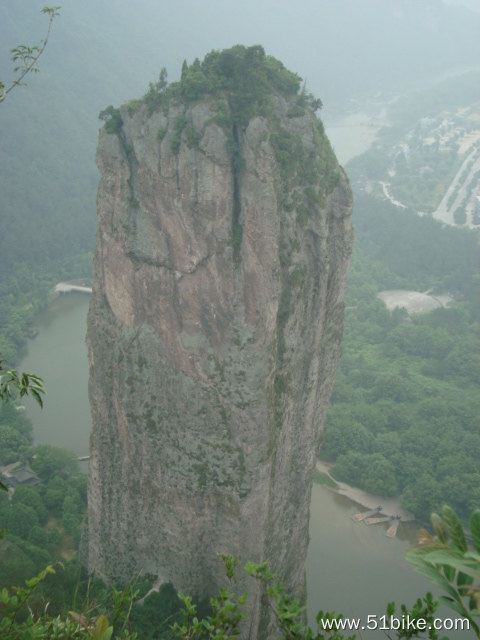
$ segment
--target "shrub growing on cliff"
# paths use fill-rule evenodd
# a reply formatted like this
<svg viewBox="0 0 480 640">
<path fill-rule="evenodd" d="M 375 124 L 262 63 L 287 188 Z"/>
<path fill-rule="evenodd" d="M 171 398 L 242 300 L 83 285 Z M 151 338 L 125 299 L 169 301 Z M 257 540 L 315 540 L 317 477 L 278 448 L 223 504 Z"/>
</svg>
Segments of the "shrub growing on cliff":
<svg viewBox="0 0 480 640">
<path fill-rule="evenodd" d="M 181 143 L 181 139 L 182 133 L 185 128 L 187 124 L 187 119 L 185 115 L 181 114 L 175 119 L 174 126 L 174 134 L 171 141 L 171 149 L 174 154 L 178 154 L 180 147 Z"/>
<path fill-rule="evenodd" d="M 119 132 L 122 126 L 123 122 L 120 113 L 119 109 L 114 108 L 111 104 L 106 109 L 102 110 L 99 115 L 99 119 L 105 121 L 105 129 L 107 133 L 111 134 Z"/>
</svg>

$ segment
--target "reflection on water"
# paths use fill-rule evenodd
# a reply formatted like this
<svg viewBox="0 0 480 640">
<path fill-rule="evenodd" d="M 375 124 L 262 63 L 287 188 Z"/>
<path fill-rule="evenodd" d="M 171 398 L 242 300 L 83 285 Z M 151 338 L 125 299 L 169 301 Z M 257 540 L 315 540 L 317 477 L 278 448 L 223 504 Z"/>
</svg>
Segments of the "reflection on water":
<svg viewBox="0 0 480 640">
<path fill-rule="evenodd" d="M 89 302 L 89 296 L 80 294 L 71 294 L 58 297 L 37 319 L 36 324 L 39 330 L 38 336 L 29 343 L 28 353 L 20 364 L 20 369 L 40 375 L 44 380 L 47 394 L 43 411 L 32 401 L 25 401 L 28 414 L 34 424 L 34 438 L 36 443 L 47 443 L 71 450 L 80 455 L 88 455 L 90 424 L 90 416 L 87 387 L 88 383 L 88 365 L 85 341 L 86 327 L 86 318 Z"/>
</svg>

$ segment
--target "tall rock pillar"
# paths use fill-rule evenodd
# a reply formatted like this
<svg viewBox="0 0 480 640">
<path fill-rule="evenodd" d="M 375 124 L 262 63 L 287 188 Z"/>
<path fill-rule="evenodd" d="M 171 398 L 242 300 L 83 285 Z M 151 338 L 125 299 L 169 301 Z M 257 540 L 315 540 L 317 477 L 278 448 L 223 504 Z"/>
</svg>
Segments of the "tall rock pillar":
<svg viewBox="0 0 480 640">
<path fill-rule="evenodd" d="M 350 188 L 313 109 L 319 104 L 299 90 L 299 79 L 258 47 L 236 47 L 227 52 L 213 53 L 185 70 L 180 83 L 152 85 L 145 98 L 112 110 L 100 137 L 96 161 L 102 175 L 98 191 L 98 226 L 93 293 L 88 320 L 92 429 L 89 486 L 89 568 L 109 580 L 127 580 L 141 571 L 157 575 L 177 588 L 200 597 L 213 594 L 225 581 L 218 553 L 230 553 L 244 560 L 266 561 L 291 593 L 303 595 L 312 479 L 325 414 L 340 353 L 343 319 L 342 299 L 352 241 Z M 252 639 L 265 620 L 253 582 L 249 583 Z"/>
</svg>

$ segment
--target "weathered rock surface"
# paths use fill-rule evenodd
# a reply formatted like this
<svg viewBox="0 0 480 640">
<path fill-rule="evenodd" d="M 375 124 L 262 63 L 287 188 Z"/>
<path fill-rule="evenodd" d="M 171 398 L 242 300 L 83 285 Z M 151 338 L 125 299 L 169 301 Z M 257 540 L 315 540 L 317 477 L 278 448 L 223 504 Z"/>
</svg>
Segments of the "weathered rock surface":
<svg viewBox="0 0 480 640">
<path fill-rule="evenodd" d="M 150 115 L 145 105 L 136 110 L 121 107 L 122 126 L 116 134 L 101 130 L 96 162 L 102 174 L 98 192 L 98 229 L 93 293 L 88 322 L 92 430 L 89 487 L 89 568 L 109 580 L 127 580 L 141 571 L 156 574 L 188 593 L 206 596 L 224 584 L 224 571 L 217 553 L 232 553 L 242 561 L 266 561 L 291 593 L 303 596 L 312 474 L 319 448 L 323 421 L 339 358 L 343 318 L 342 298 L 352 241 L 350 189 L 316 117 L 307 108 L 302 115 L 287 116 L 293 104 L 278 94 L 271 117 L 256 116 L 236 132 L 236 156 L 231 152 L 232 131 L 217 122 L 218 102 L 213 98 L 187 108 L 178 102 Z M 248 585 L 253 622 L 248 637 L 256 638 L 258 625 L 266 624 L 253 583 Z M 175 128 L 180 114 L 187 124 L 174 144 Z"/>
</svg>

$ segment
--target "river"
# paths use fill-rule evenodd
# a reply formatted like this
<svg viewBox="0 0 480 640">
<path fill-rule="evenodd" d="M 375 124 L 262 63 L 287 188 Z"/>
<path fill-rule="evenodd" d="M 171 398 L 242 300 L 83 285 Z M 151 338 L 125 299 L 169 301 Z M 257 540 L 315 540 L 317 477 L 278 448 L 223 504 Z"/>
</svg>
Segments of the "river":
<svg viewBox="0 0 480 640">
<path fill-rule="evenodd" d="M 44 380 L 47 393 L 43 410 L 31 401 L 24 401 L 34 426 L 34 438 L 36 443 L 48 443 L 73 451 L 80 456 L 87 455 L 89 447 L 90 417 L 88 397 L 88 366 L 85 342 L 86 326 L 86 317 L 90 296 L 83 294 L 70 294 L 57 297 L 49 307 L 35 320 L 39 331 L 37 338 L 30 342 L 27 354 L 20 364 L 21 371 L 38 373 Z"/>
<path fill-rule="evenodd" d="M 382 615 L 389 600 L 411 604 L 417 596 L 423 594 L 430 588 L 430 584 L 414 572 L 404 560 L 406 550 L 418 533 L 414 524 L 401 524 L 397 538 L 392 540 L 385 536 L 385 525 L 369 526 L 353 522 L 351 516 L 359 511 L 359 507 L 343 496 L 338 495 L 323 486 L 314 485 L 311 504 L 310 543 L 307 564 L 308 611 L 311 621 L 319 609 L 341 611 L 347 616 L 361 617 L 364 622 L 368 614 Z M 34 424 L 34 435 L 36 443 L 45 442 L 69 449 L 80 455 L 87 454 L 90 425 L 90 417 L 87 393 L 88 368 L 85 343 L 86 319 L 89 297 L 81 294 L 69 294 L 58 298 L 38 319 L 39 334 L 29 345 L 28 353 L 21 363 L 21 370 L 36 372 L 44 378 L 48 393 L 43 412 L 29 402 L 26 409 Z M 363 638 L 380 638 L 383 632 L 364 632 Z"/>
</svg>

